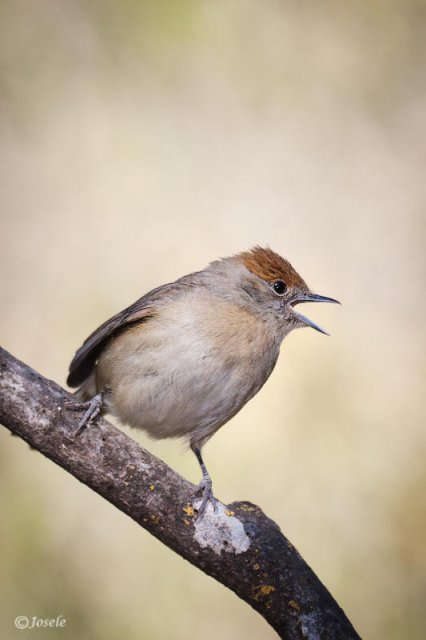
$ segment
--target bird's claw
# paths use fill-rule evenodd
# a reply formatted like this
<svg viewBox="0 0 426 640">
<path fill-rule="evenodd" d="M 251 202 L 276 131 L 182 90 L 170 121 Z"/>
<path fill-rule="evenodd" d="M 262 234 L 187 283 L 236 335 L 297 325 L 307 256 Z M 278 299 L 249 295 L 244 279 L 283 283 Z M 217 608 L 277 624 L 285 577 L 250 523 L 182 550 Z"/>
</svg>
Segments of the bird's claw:
<svg viewBox="0 0 426 640">
<path fill-rule="evenodd" d="M 72 401 L 65 402 L 65 408 L 71 411 L 79 411 L 86 410 L 79 422 L 75 437 L 78 437 L 84 430 L 87 427 L 94 422 L 99 415 L 101 411 L 104 393 L 100 392 L 86 402 Z"/>
<path fill-rule="evenodd" d="M 205 475 L 202 479 L 197 488 L 196 493 L 202 493 L 202 500 L 200 506 L 196 508 L 197 514 L 197 519 L 202 518 L 205 511 L 208 503 L 211 503 L 215 512 L 217 511 L 217 499 L 214 497 L 212 489 L 212 483 L 211 479 L 209 475 Z"/>
</svg>

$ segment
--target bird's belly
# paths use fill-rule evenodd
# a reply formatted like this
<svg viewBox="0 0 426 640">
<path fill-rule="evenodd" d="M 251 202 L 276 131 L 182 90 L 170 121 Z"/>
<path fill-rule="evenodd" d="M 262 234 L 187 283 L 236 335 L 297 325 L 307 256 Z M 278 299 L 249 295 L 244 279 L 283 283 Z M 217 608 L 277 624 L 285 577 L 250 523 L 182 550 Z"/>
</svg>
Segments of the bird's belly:
<svg viewBox="0 0 426 640">
<path fill-rule="evenodd" d="M 112 411 L 124 422 L 134 427 L 144 429 L 156 438 L 162 438 L 187 435 L 198 429 L 214 430 L 218 428 L 238 411 L 256 391 L 252 382 L 248 385 L 242 383 L 238 367 L 226 369 L 201 361 L 196 363 L 192 362 L 183 363 L 169 371 L 156 372 L 150 371 L 139 376 L 124 378 L 111 394 Z"/>
<path fill-rule="evenodd" d="M 133 427 L 143 429 L 156 438 L 187 436 L 192 440 L 203 441 L 228 420 L 260 389 L 273 369 L 279 349 L 270 349 L 259 353 L 252 347 L 249 352 L 233 348 L 226 354 L 207 341 L 205 336 L 183 330 L 172 339 L 162 329 L 149 331 L 148 325 L 143 333 L 143 344 L 140 340 L 140 333 L 130 331 L 118 341 L 112 341 L 99 360 L 97 373 L 98 389 L 107 386 L 112 390 L 106 397 L 106 408 L 123 422 Z"/>
</svg>

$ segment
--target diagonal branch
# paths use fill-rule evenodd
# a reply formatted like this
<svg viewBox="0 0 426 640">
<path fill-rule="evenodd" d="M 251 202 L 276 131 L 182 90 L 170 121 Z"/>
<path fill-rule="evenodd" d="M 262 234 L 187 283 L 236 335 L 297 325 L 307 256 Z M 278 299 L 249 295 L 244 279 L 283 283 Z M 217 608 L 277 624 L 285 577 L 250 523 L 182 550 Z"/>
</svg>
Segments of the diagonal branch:
<svg viewBox="0 0 426 640">
<path fill-rule="evenodd" d="M 208 510 L 200 521 L 194 518 L 193 504 L 195 487 L 103 418 L 75 438 L 79 414 L 65 410 L 64 403 L 73 397 L 54 382 L 48 380 L 0 348 L 0 423 L 113 504 L 169 547 L 200 569 L 232 590 L 262 615 L 281 637 L 287 640 L 359 640 L 359 636 L 333 598 L 273 521 L 266 517 L 259 507 L 246 502 L 236 502 L 228 506 L 218 503 L 218 511 Z"/>
</svg>

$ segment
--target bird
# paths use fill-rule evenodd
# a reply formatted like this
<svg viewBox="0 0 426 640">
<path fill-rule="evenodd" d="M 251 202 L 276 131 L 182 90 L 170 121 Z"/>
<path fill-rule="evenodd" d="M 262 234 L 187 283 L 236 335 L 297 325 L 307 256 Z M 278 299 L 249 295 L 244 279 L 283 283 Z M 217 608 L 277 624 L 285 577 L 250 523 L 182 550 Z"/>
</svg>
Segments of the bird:
<svg viewBox="0 0 426 640">
<path fill-rule="evenodd" d="M 272 373 L 278 358 L 282 341 L 294 329 L 307 326 L 326 334 L 320 326 L 294 309 L 298 304 L 311 302 L 340 303 L 335 299 L 312 293 L 306 283 L 288 261 L 268 247 L 255 246 L 249 250 L 211 262 L 207 267 L 152 290 L 105 322 L 88 337 L 77 351 L 70 365 L 67 385 L 78 388 L 70 408 L 85 409 L 76 433 L 80 433 L 100 414 L 112 414 L 123 424 L 143 430 L 156 439 L 182 437 L 186 439 L 201 468 L 202 478 L 197 491 L 201 495 L 196 517 L 202 516 L 209 502 L 217 509 L 211 480 L 202 455 L 202 448 L 215 432 L 232 418 L 261 388 Z"/>
</svg>

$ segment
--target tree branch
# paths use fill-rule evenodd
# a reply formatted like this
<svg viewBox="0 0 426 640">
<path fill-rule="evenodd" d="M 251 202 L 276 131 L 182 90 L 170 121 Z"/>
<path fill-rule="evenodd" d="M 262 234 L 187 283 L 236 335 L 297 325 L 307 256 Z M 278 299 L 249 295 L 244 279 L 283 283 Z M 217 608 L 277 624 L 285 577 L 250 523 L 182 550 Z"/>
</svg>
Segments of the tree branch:
<svg viewBox="0 0 426 640">
<path fill-rule="evenodd" d="M 219 503 L 216 513 L 210 507 L 199 521 L 194 518 L 194 485 L 184 479 L 122 432 L 102 418 L 75 438 L 79 413 L 67 411 L 63 404 L 73 397 L 56 384 L 46 379 L 0 348 L 0 423 L 113 504 L 169 547 L 200 569 L 229 588 L 261 614 L 283 639 L 290 640 L 349 640 L 360 639 L 342 610 L 275 523 L 265 516 L 259 507 L 247 502 L 236 502 L 228 506 Z"/>
</svg>

